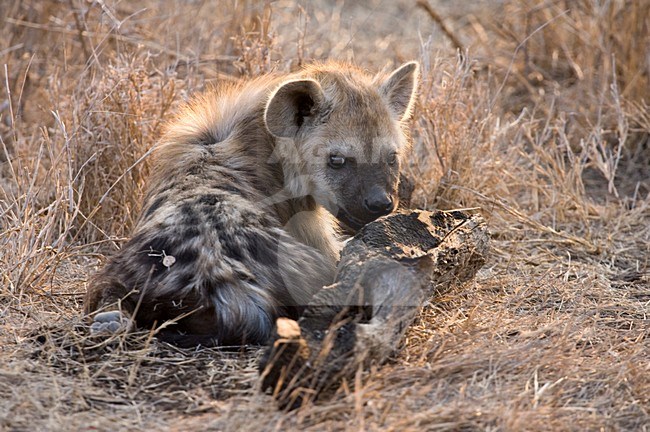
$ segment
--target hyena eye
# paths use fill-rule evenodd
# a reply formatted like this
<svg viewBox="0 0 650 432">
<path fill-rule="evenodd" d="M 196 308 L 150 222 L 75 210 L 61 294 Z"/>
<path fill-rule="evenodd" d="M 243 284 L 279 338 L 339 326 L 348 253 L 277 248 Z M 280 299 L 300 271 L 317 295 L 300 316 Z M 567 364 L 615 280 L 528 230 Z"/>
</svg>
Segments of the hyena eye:
<svg viewBox="0 0 650 432">
<path fill-rule="evenodd" d="M 328 165 L 331 168 L 335 169 L 339 169 L 346 165 L 346 158 L 342 156 L 338 155 L 330 155 Z"/>
<path fill-rule="evenodd" d="M 396 164 L 397 160 L 397 153 L 391 153 L 388 157 L 387 163 L 392 166 Z"/>
</svg>

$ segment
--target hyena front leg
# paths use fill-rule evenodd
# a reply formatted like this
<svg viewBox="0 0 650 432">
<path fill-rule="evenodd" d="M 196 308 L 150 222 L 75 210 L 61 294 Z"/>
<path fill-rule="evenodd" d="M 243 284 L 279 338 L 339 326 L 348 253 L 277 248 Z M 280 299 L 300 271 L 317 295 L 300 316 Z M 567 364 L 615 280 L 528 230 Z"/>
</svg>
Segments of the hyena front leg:
<svg viewBox="0 0 650 432">
<path fill-rule="evenodd" d="M 333 216 L 328 212 L 321 208 L 308 211 L 302 211 L 293 215 L 283 228 L 294 237 L 304 243 L 316 249 L 322 253 L 329 266 L 334 269 L 339 259 L 342 244 L 339 238 L 340 236 L 335 227 L 337 225 Z"/>
<path fill-rule="evenodd" d="M 300 308 L 308 304 L 312 296 L 323 287 L 332 283 L 335 275 L 336 263 L 333 254 L 328 256 L 318 249 L 314 247 L 306 245 L 292 237 L 281 237 L 278 246 L 278 268 L 284 283 L 294 302 Z M 335 256 L 338 258 L 338 249 Z"/>
</svg>

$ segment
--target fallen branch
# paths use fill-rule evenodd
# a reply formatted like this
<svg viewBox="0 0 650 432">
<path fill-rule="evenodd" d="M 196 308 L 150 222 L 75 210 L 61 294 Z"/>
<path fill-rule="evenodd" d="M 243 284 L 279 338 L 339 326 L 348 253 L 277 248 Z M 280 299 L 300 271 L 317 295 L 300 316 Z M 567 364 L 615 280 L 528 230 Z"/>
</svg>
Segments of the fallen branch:
<svg viewBox="0 0 650 432">
<path fill-rule="evenodd" d="M 298 322 L 287 319 L 278 320 L 276 334 L 260 364 L 263 390 L 271 390 L 281 407 L 296 408 L 306 401 L 325 397 L 337 389 L 343 380 L 350 382 L 358 368 L 385 361 L 397 349 L 404 334 L 423 306 L 433 296 L 447 291 L 455 284 L 471 279 L 485 262 L 489 238 L 485 222 L 481 216 L 457 212 L 402 211 L 367 225 L 348 243 L 342 252 L 335 283 L 316 294 Z"/>
</svg>

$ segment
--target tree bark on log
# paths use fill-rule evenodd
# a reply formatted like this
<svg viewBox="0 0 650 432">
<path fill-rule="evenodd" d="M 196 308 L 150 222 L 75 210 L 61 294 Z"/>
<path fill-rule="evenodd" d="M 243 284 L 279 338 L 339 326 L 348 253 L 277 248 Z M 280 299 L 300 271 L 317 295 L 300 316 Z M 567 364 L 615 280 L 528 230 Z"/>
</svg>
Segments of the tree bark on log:
<svg viewBox="0 0 650 432">
<path fill-rule="evenodd" d="M 488 250 L 489 237 L 484 219 L 478 214 L 471 215 L 461 212 L 435 212 L 404 210 L 380 219 L 364 227 L 347 243 L 342 252 L 335 283 L 323 289 L 313 297 L 298 322 L 283 318 L 278 320 L 275 335 L 260 363 L 263 391 L 271 391 L 281 408 L 296 408 L 306 401 L 327 397 L 337 390 L 344 379 L 352 382 L 357 370 L 372 363 L 381 363 L 396 351 L 404 334 L 428 299 L 447 291 L 454 285 L 471 279 L 485 262 Z"/>
</svg>

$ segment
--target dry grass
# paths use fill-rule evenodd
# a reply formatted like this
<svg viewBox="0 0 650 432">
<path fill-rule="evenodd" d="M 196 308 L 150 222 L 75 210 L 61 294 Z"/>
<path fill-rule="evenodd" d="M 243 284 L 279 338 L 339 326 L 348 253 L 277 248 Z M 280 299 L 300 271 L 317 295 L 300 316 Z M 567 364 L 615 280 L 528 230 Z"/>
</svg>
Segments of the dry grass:
<svg viewBox="0 0 650 432">
<path fill-rule="evenodd" d="M 414 2 L 323 2 L 299 6 L 291 2 L 33 1 L 1 3 L 0 50 L 2 89 L 0 100 L 0 342 L 0 428 L 10 430 L 116 429 L 307 430 L 647 430 L 650 420 L 650 75 L 650 4 L 641 0 L 580 1 L 548 0 L 473 2 L 472 8 L 431 1 L 438 23 Z M 147 172 L 147 153 L 178 104 L 215 81 L 255 75 L 271 69 L 291 70 L 312 58 L 351 59 L 372 69 L 418 57 L 424 66 L 424 80 L 414 124 L 414 156 L 408 170 L 417 181 L 416 204 L 428 208 L 479 208 L 489 221 L 493 235 L 493 259 L 472 282 L 432 301 L 409 332 L 402 351 L 388 364 L 358 373 L 354 388 L 343 386 L 334 399 L 290 413 L 276 411 L 269 397 L 256 391 L 256 351 L 180 350 L 158 343 L 145 333 L 101 342 L 88 337 L 80 313 L 86 278 L 105 255 L 116 249 L 134 222 Z M 452 45 L 468 48 L 457 56 Z M 455 37 L 452 44 L 439 26 Z"/>
</svg>

